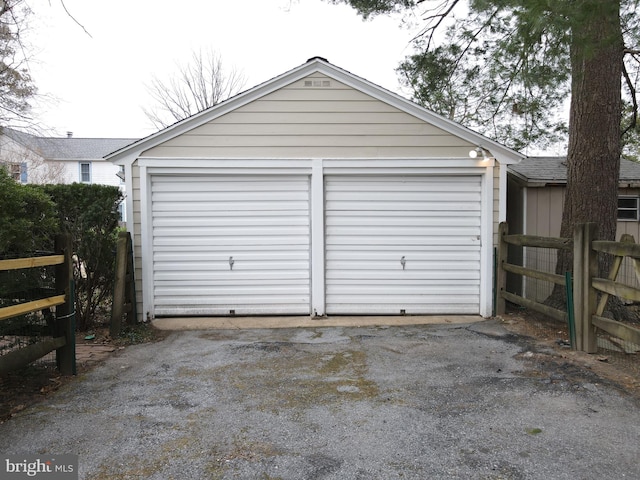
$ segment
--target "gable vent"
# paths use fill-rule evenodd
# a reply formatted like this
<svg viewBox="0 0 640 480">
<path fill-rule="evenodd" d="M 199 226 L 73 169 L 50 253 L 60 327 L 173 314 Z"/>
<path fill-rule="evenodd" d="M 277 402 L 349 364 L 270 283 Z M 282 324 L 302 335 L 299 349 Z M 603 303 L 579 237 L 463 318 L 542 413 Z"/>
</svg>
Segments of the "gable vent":
<svg viewBox="0 0 640 480">
<path fill-rule="evenodd" d="M 305 80 L 304 83 L 304 87 L 326 88 L 330 87 L 331 85 L 331 81 L 329 80 Z"/>
</svg>

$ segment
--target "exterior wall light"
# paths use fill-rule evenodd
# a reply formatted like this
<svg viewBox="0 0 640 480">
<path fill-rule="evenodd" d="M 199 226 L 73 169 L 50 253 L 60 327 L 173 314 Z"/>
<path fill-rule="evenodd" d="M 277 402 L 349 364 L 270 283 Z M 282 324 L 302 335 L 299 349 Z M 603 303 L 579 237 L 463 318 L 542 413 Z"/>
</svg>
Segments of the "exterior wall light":
<svg viewBox="0 0 640 480">
<path fill-rule="evenodd" d="M 469 151 L 469 157 L 472 158 L 476 158 L 480 156 L 484 159 L 487 159 L 485 151 L 482 147 L 479 146 L 474 149 Z"/>
</svg>

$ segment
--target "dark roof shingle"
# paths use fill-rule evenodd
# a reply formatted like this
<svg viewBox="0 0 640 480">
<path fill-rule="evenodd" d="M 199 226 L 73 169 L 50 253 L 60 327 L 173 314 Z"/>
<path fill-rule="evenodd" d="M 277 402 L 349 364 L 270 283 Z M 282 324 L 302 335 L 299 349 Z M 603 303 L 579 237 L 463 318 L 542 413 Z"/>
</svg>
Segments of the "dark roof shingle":
<svg viewBox="0 0 640 480">
<path fill-rule="evenodd" d="M 11 138 L 25 147 L 35 151 L 47 160 L 94 160 L 101 159 L 111 153 L 135 142 L 138 139 L 132 138 L 84 138 L 62 137 L 64 138 L 36 136 L 27 133 L 5 128 L 1 132 Z"/>
<path fill-rule="evenodd" d="M 528 183 L 559 184 L 563 184 L 567 182 L 567 172 L 566 157 L 527 157 L 517 164 L 508 165 L 509 170 L 518 177 Z M 636 183 L 640 182 L 640 163 L 633 162 L 625 159 L 621 159 L 620 168 L 620 181 L 627 183 Z"/>
</svg>

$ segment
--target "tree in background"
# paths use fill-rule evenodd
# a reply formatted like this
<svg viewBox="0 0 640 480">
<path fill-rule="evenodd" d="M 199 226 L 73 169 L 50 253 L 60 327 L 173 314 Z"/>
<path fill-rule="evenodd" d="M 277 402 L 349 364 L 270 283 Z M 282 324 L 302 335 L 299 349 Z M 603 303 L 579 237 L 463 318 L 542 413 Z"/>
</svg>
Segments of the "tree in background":
<svg viewBox="0 0 640 480">
<path fill-rule="evenodd" d="M 553 117 L 566 95 L 571 95 L 568 131 L 568 182 L 561 229 L 561 236 L 572 236 L 575 224 L 594 221 L 598 226 L 600 239 L 615 239 L 617 219 L 617 197 L 622 135 L 636 129 L 638 69 L 639 65 L 637 0 L 328 0 L 334 3 L 348 3 L 364 16 L 421 8 L 424 28 L 415 41 L 417 53 L 407 58 L 398 69 L 415 93 L 416 100 L 440 113 L 481 131 L 488 136 L 517 148 L 553 141 L 564 132 L 565 126 Z M 557 268 L 560 273 L 571 269 L 571 256 L 560 256 Z M 627 126 L 622 127 L 623 91 L 628 105 Z"/>
<path fill-rule="evenodd" d="M 30 13 L 28 6 L 21 0 L 0 0 L 0 127 L 12 126 L 16 128 L 31 124 L 31 119 L 29 115 L 30 107 L 29 101 L 36 91 L 29 73 L 20 38 L 21 33 L 26 18 Z"/>
<path fill-rule="evenodd" d="M 144 113 L 156 128 L 161 129 L 215 105 L 238 93 L 245 85 L 244 75 L 234 69 L 226 72 L 220 55 L 210 49 L 205 53 L 201 50 L 193 53 L 189 64 L 177 64 L 177 72 L 165 82 L 155 77 L 146 88 L 155 105 L 150 108 L 143 108 Z"/>
</svg>

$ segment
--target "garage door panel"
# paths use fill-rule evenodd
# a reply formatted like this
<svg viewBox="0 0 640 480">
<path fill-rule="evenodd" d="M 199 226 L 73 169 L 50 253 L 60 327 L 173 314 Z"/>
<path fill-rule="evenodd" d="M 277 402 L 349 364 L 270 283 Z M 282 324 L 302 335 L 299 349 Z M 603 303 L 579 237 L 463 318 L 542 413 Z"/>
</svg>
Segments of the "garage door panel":
<svg viewBox="0 0 640 480">
<path fill-rule="evenodd" d="M 477 237 L 481 231 L 479 226 L 461 226 L 457 227 L 449 226 L 434 226 L 415 225 L 402 227 L 405 237 L 417 237 L 421 238 L 439 236 L 455 237 L 462 236 Z M 369 226 L 352 226 L 344 225 L 337 228 L 327 227 L 327 242 L 338 241 L 343 238 L 349 238 L 356 236 L 365 235 L 387 237 L 395 237 L 398 226 L 391 226 L 382 224 L 377 226 L 373 225 Z"/>
<path fill-rule="evenodd" d="M 368 296 L 372 298 L 381 295 L 385 295 L 391 292 L 398 295 L 398 298 L 403 295 L 418 299 L 421 297 L 427 297 L 433 300 L 435 294 L 443 296 L 448 295 L 473 296 L 477 296 L 477 282 L 473 284 L 456 286 L 456 288 L 452 285 L 430 285 L 427 289 L 425 285 L 406 284 L 394 286 L 384 285 L 362 285 L 359 294 L 362 296 Z M 341 295 L 344 290 L 344 285 L 334 285 L 327 288 L 327 293 L 335 295 L 335 299 L 348 298 L 348 295 Z M 412 304 L 413 300 L 406 300 L 408 302 Z"/>
<path fill-rule="evenodd" d="M 374 262 L 365 259 L 357 261 L 343 259 L 339 261 L 341 270 L 347 272 L 352 271 L 357 272 L 369 270 L 373 271 L 384 270 L 386 275 L 396 272 L 400 275 L 405 275 L 407 271 L 415 270 L 421 273 L 425 271 L 437 272 L 446 270 L 459 271 L 464 271 L 474 270 L 479 268 L 478 262 L 472 261 L 466 262 L 456 261 L 452 267 L 451 262 L 443 261 L 438 262 L 434 261 L 421 261 L 413 259 L 405 260 L 405 270 L 402 270 L 399 259 L 392 259 L 385 261 L 379 261 Z"/>
<path fill-rule="evenodd" d="M 268 246 L 281 248 L 283 251 L 293 246 L 298 245 L 303 247 L 308 244 L 308 236 L 291 236 L 283 235 L 279 237 L 275 236 L 253 238 L 228 236 L 224 237 L 197 236 L 185 237 L 173 236 L 175 237 L 158 237 L 154 239 L 154 246 L 174 246 L 179 247 L 183 246 L 187 247 L 191 246 L 206 247 L 214 248 L 219 247 L 247 246 L 260 247 Z"/>
<path fill-rule="evenodd" d="M 238 192 L 246 188 L 246 178 L 250 178 L 252 192 L 260 191 L 267 192 L 274 192 L 274 186 L 273 177 L 269 176 L 248 176 L 244 179 L 237 176 L 227 176 L 219 175 L 215 177 L 220 180 L 215 187 L 217 192 Z M 186 191 L 191 192 L 212 192 L 210 186 L 202 181 L 203 176 L 199 176 L 189 177 L 183 176 L 179 178 L 179 182 L 157 180 L 154 186 L 154 192 L 161 193 L 175 193 L 180 194 Z M 282 176 L 277 178 L 278 185 L 285 188 L 288 192 L 296 191 L 304 193 L 308 190 L 305 185 L 299 183 L 299 179 L 293 176 L 288 179 Z"/>
<path fill-rule="evenodd" d="M 397 215 L 395 213 L 391 216 L 373 216 L 357 215 L 351 216 L 343 215 L 337 218 L 333 217 L 327 220 L 326 225 L 328 232 L 333 227 L 339 226 L 364 227 L 362 228 L 382 226 L 391 228 L 406 225 L 408 215 Z M 430 217 L 418 216 L 418 225 L 422 227 L 445 227 L 449 226 L 462 227 L 479 227 L 477 215 L 462 214 L 465 212 L 457 212 L 459 215 L 451 215 L 441 216 L 431 215 Z"/>
<path fill-rule="evenodd" d="M 153 175 L 152 180 L 153 275 L 155 315 L 299 314 L 310 313 L 310 299 L 309 180 L 307 176 L 170 176 Z"/>
<path fill-rule="evenodd" d="M 300 315 L 300 307 L 287 303 L 277 304 L 239 305 L 234 303 L 215 305 L 207 304 L 201 305 L 190 303 L 175 305 L 159 305 L 159 310 L 162 316 L 227 316 L 231 315 L 236 316 L 250 316 L 273 315 L 273 312 L 279 312 L 278 315 Z M 188 314 L 183 313 L 187 310 Z"/>
<path fill-rule="evenodd" d="M 280 269 L 285 270 L 306 272 L 308 269 L 308 260 L 304 259 L 297 262 L 288 260 L 249 260 L 243 257 L 241 263 L 234 262 L 233 270 L 237 272 L 247 271 L 251 272 L 264 270 L 271 271 Z M 230 269 L 228 259 L 223 259 L 213 262 L 158 262 L 158 266 L 163 271 L 168 272 L 172 271 L 177 272 L 183 272 L 207 270 L 208 271 L 217 270 L 226 271 Z"/>
<path fill-rule="evenodd" d="M 294 238 L 297 237 L 305 238 L 308 234 L 308 225 L 286 226 L 281 225 L 267 226 L 257 226 L 255 225 L 219 227 L 203 225 L 199 226 L 195 226 L 181 227 L 172 226 L 164 227 L 155 227 L 155 233 L 163 238 L 172 237 L 205 237 L 208 239 L 226 240 L 228 242 L 232 239 L 239 237 L 251 237 L 252 242 L 272 241 L 274 239 L 280 239 L 280 244 L 287 245 L 290 237 Z"/>
<path fill-rule="evenodd" d="M 224 201 L 219 204 L 215 204 L 215 202 L 207 202 L 203 203 L 197 202 L 186 202 L 182 205 L 171 203 L 162 204 L 155 207 L 157 212 L 177 212 L 187 214 L 191 212 L 207 212 L 216 211 L 217 208 L 227 212 L 246 212 L 248 216 L 252 216 L 251 213 L 257 211 L 266 213 L 273 209 L 273 206 L 260 201 L 252 202 L 247 202 L 237 203 L 228 201 Z M 308 203 L 297 201 L 287 201 L 287 210 L 294 212 L 304 212 L 306 206 L 308 209 Z"/>
<path fill-rule="evenodd" d="M 424 207 L 418 205 L 413 201 L 404 201 L 390 202 L 381 200 L 377 196 L 376 200 L 366 201 L 354 201 L 352 207 L 361 212 L 361 215 L 370 215 L 377 211 L 384 211 L 388 212 L 399 211 L 409 212 L 424 211 Z M 452 207 L 451 203 L 444 201 L 434 202 L 429 205 L 431 210 L 445 212 L 452 211 Z M 456 202 L 453 207 L 457 210 L 466 211 L 479 211 L 479 206 L 471 202 L 466 203 Z M 342 202 L 328 201 L 326 205 L 328 210 L 340 211 L 342 208 Z"/>
<path fill-rule="evenodd" d="M 228 262 L 228 255 L 221 252 L 210 252 L 176 250 L 171 252 L 167 251 L 160 252 L 156 252 L 155 257 L 157 262 L 162 262 L 167 266 L 175 265 L 179 269 L 183 267 L 189 269 L 189 265 L 195 265 L 196 269 L 199 264 L 203 264 L 207 262 Z M 300 250 L 302 251 L 271 251 L 267 261 L 263 252 L 246 251 L 243 255 L 243 260 L 247 262 L 253 261 L 262 262 L 296 262 L 300 261 L 308 265 L 308 251 Z"/>
<path fill-rule="evenodd" d="M 245 226 L 246 220 L 241 216 L 235 215 L 231 215 L 229 211 L 227 216 L 222 216 L 214 217 L 210 215 L 200 217 L 198 216 L 184 216 L 179 218 L 169 217 L 165 218 L 161 217 L 157 217 L 154 223 L 157 228 L 178 228 L 199 227 L 218 228 L 223 227 L 228 228 Z M 255 227 L 268 227 L 275 228 L 284 227 L 288 228 L 297 226 L 304 227 L 308 230 L 309 222 L 308 218 L 299 218 L 290 211 L 288 212 L 275 212 L 266 214 L 262 217 L 254 218 L 252 225 Z"/>
<path fill-rule="evenodd" d="M 164 280 L 173 281 L 176 286 L 179 286 L 182 280 L 198 280 L 205 281 L 209 279 L 214 280 L 224 280 L 231 284 L 235 281 L 245 280 L 258 281 L 272 279 L 282 279 L 280 280 L 294 279 L 299 280 L 308 278 L 308 270 L 292 271 L 239 271 L 231 272 L 227 265 L 227 268 L 211 269 L 203 269 L 199 271 L 189 271 L 179 272 L 158 270 L 154 275 L 154 280 L 160 281 Z"/>
<path fill-rule="evenodd" d="M 417 251 L 406 248 L 404 250 L 407 254 L 406 258 L 412 261 L 422 262 L 429 261 L 438 261 L 443 262 L 456 261 L 477 263 L 478 253 L 477 249 L 473 249 L 463 246 L 458 250 L 448 251 L 431 250 L 433 251 Z M 348 261 L 371 262 L 371 256 L 369 252 L 363 249 L 351 250 L 342 249 L 338 251 L 331 250 L 327 252 L 326 259 L 333 261 Z M 399 257 L 397 251 L 378 251 L 376 258 L 379 261 L 399 262 Z"/>
<path fill-rule="evenodd" d="M 428 304 L 428 310 L 430 311 L 425 313 L 425 304 L 413 305 L 408 305 L 404 303 L 398 303 L 379 305 L 375 314 L 378 315 L 421 315 L 425 314 L 452 315 L 478 315 L 478 296 L 465 302 L 460 299 L 456 302 L 436 303 L 432 303 Z M 353 312 L 362 309 L 361 303 L 367 300 L 363 299 L 357 303 L 338 303 L 334 304 L 333 308 L 338 311 L 344 311 Z"/>
<path fill-rule="evenodd" d="M 171 255 L 173 253 L 179 253 L 196 254 L 200 253 L 204 256 L 210 254 L 214 254 L 222 252 L 228 257 L 228 245 L 224 244 L 214 245 L 188 245 L 175 241 L 169 244 L 154 246 L 154 252 L 157 254 Z M 279 244 L 273 245 L 262 244 L 260 247 L 260 252 L 267 252 L 271 255 L 283 253 L 284 254 L 289 251 L 293 251 L 303 253 L 308 256 L 308 252 L 303 248 L 297 248 L 294 246 L 288 249 Z M 255 245 L 251 244 L 241 245 L 234 245 L 234 251 L 243 252 L 246 254 L 252 254 L 256 252 Z"/>
<path fill-rule="evenodd" d="M 396 281 L 432 280 L 441 281 L 445 281 L 449 280 L 456 281 L 461 278 L 472 280 L 480 279 L 480 274 L 475 272 L 469 272 L 462 270 L 426 270 L 420 271 L 416 270 L 399 272 L 395 270 L 389 270 L 377 269 L 375 271 L 378 276 L 382 276 L 390 283 Z M 353 280 L 352 285 L 367 285 L 368 281 L 365 275 L 372 276 L 374 271 L 368 269 L 364 270 L 344 270 L 340 268 L 327 272 L 327 280 Z"/>
<path fill-rule="evenodd" d="M 217 211 L 213 212 L 209 209 L 203 208 L 199 208 L 196 210 L 185 211 L 181 212 L 180 217 L 176 217 L 175 211 L 167 209 L 154 211 L 154 218 L 158 221 L 166 224 L 167 221 L 183 219 L 189 222 L 197 222 L 210 220 L 214 221 L 219 218 L 226 218 L 230 220 L 235 219 L 239 222 L 243 222 L 245 217 L 249 217 L 256 218 L 252 210 L 233 210 Z M 291 218 L 296 221 L 304 221 L 295 217 L 305 210 L 303 209 L 293 209 L 290 205 L 286 205 L 280 210 L 271 210 L 264 208 L 260 209 L 262 217 L 268 218 L 272 218 L 277 221 L 279 217 Z"/>
<path fill-rule="evenodd" d="M 481 226 L 481 176 L 370 177 L 362 176 L 326 177 L 325 187 L 326 209 L 326 304 L 328 314 L 380 314 L 479 313 Z"/>
<path fill-rule="evenodd" d="M 307 293 L 305 286 L 290 286 L 285 287 L 278 285 L 274 285 L 270 287 L 263 285 L 258 286 L 252 285 L 241 288 L 236 285 L 218 285 L 206 287 L 204 286 L 174 287 L 165 289 L 158 287 L 158 295 L 181 297 L 185 298 L 192 297 L 200 297 L 205 298 L 208 303 L 211 298 L 216 299 L 215 303 L 229 303 L 229 298 L 236 298 L 251 297 L 250 299 L 244 298 L 243 301 L 237 303 L 249 304 L 253 303 L 253 298 L 270 298 L 266 303 L 273 303 L 272 296 L 280 296 L 280 298 L 290 298 L 293 300 L 298 299 L 300 295 L 305 296 Z M 220 302 L 221 297 L 228 300 L 225 302 Z"/>
<path fill-rule="evenodd" d="M 401 246 L 404 245 L 410 246 L 451 245 L 462 245 L 471 246 L 478 245 L 481 241 L 476 237 L 467 235 L 463 237 L 432 236 L 426 237 L 406 237 L 400 241 L 396 236 L 368 237 L 357 238 L 353 237 L 333 238 L 327 237 L 327 247 L 338 246 L 342 245 L 349 246 L 358 246 L 356 245 L 370 246 L 374 245 L 383 247 L 391 245 Z"/>
</svg>

